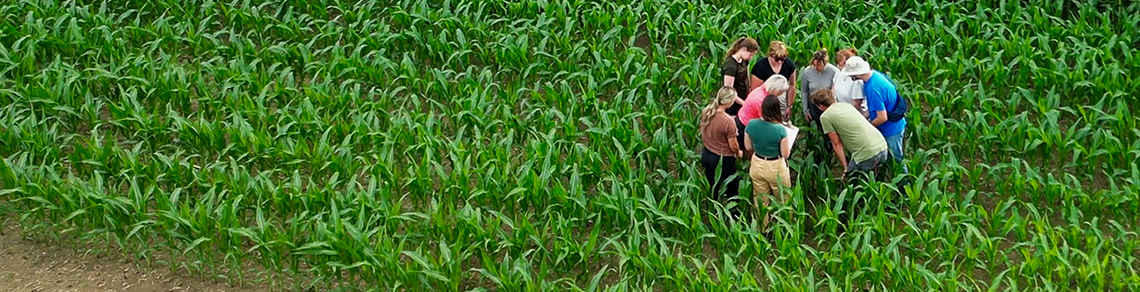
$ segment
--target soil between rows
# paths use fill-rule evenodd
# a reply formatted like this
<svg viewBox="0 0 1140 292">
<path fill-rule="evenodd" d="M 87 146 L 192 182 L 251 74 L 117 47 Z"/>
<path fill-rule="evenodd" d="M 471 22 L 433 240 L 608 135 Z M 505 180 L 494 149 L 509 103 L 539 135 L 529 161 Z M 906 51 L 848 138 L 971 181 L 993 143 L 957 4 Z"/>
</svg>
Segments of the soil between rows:
<svg viewBox="0 0 1140 292">
<path fill-rule="evenodd" d="M 13 224 L 3 224 L 0 236 L 0 292 L 78 292 L 97 291 L 152 292 L 196 291 L 207 292 L 223 292 L 228 291 L 251 292 L 270 291 L 264 287 L 236 288 L 190 275 L 184 271 L 174 272 L 164 267 L 138 268 L 135 263 L 117 254 L 86 254 L 57 243 L 41 241 L 21 237 L 19 227 Z"/>
</svg>

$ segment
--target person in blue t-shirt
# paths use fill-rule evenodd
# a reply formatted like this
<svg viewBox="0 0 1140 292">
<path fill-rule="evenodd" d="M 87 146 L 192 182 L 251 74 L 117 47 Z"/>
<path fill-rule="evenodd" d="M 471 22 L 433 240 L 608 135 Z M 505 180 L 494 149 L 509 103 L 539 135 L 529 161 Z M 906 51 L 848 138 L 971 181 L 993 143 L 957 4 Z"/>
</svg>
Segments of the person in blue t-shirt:
<svg viewBox="0 0 1140 292">
<path fill-rule="evenodd" d="M 889 152 L 896 162 L 901 164 L 903 159 L 903 143 L 904 131 L 907 120 L 904 118 L 896 122 L 888 122 L 887 109 L 893 109 L 899 97 L 894 83 L 880 71 L 872 70 L 869 64 L 859 56 L 853 56 L 847 60 L 842 73 L 858 80 L 862 80 L 864 84 L 863 89 L 871 123 L 881 132 L 888 145 Z M 908 173 L 907 167 L 903 163 L 903 172 Z"/>
</svg>

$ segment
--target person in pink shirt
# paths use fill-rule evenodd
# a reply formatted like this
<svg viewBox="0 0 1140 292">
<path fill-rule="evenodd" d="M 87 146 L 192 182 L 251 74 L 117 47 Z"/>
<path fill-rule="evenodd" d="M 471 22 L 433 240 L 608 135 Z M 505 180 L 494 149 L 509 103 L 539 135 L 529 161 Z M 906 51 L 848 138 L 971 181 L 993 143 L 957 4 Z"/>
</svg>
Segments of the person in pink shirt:
<svg viewBox="0 0 1140 292">
<path fill-rule="evenodd" d="M 751 91 L 736 116 L 735 121 L 738 132 L 737 140 L 739 145 L 744 145 L 744 129 L 751 120 L 762 118 L 762 113 L 761 106 L 764 98 L 770 94 L 782 98 L 790 88 L 787 79 L 781 75 L 775 74 L 765 81 L 763 85 Z M 747 158 L 750 153 L 745 153 Z"/>
</svg>

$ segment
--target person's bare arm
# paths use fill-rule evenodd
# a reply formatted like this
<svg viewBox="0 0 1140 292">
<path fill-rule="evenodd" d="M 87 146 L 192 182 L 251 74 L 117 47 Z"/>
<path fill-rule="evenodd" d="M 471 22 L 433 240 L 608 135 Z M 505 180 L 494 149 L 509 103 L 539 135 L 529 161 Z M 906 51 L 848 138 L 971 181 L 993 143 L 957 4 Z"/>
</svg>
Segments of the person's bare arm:
<svg viewBox="0 0 1140 292">
<path fill-rule="evenodd" d="M 754 75 L 750 75 L 751 81 L 751 86 L 749 90 L 754 90 L 758 88 L 764 84 L 766 80 L 763 80 L 759 78 Z"/>
<path fill-rule="evenodd" d="M 794 107 L 796 98 L 797 81 L 796 81 L 798 73 L 794 71 L 791 75 L 789 79 L 790 84 L 787 103 L 788 105 L 788 112 L 784 114 L 787 117 L 792 117 L 791 113 Z"/>
<path fill-rule="evenodd" d="M 735 76 L 729 75 L 724 75 L 723 78 L 724 86 L 734 88 Z M 735 99 L 735 103 L 738 104 L 743 105 L 744 103 L 744 99 L 743 99 L 738 96 Z"/>
<path fill-rule="evenodd" d="M 743 157 L 743 152 L 738 144 L 735 136 L 731 136 L 733 137 L 729 137 L 729 145 L 731 150 L 735 153 L 737 158 L 739 158 Z M 735 127 L 733 127 L 732 131 L 735 131 Z"/>
<path fill-rule="evenodd" d="M 804 97 L 810 96 L 809 88 L 810 86 L 809 82 L 803 75 L 798 77 L 805 80 L 799 80 L 799 88 L 801 96 Z M 809 108 L 809 103 L 807 98 L 804 98 L 801 102 L 801 109 L 803 113 L 805 120 L 806 121 L 810 122 L 811 120 Z M 795 105 L 790 104 L 790 108 Z"/>
<path fill-rule="evenodd" d="M 886 122 L 887 120 L 887 115 L 885 110 L 879 110 L 881 111 L 876 111 L 877 116 L 873 121 L 872 119 L 871 124 L 877 127 L 878 126 Z"/>
<path fill-rule="evenodd" d="M 792 142 L 790 138 L 791 137 L 785 137 L 781 139 L 780 144 L 781 157 L 788 158 L 790 155 L 791 146 Z"/>
<path fill-rule="evenodd" d="M 846 159 L 845 153 L 842 142 L 837 133 L 838 132 L 829 132 L 828 135 L 830 139 L 835 153 L 840 163 L 844 170 L 848 169 L 847 165 L 848 161 Z"/>
<path fill-rule="evenodd" d="M 751 146 L 753 144 L 751 140 L 750 135 L 747 133 L 745 133 L 744 136 L 744 141 L 745 145 L 742 146 L 743 150 L 747 151 L 751 151 L 753 150 Z"/>
</svg>

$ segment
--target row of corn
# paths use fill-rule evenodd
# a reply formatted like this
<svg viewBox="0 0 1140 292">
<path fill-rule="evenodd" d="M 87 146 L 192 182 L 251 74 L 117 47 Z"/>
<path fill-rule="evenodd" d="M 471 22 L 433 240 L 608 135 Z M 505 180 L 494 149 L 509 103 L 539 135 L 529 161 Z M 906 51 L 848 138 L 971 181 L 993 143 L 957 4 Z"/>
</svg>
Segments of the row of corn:
<svg viewBox="0 0 1140 292">
<path fill-rule="evenodd" d="M 129 255 L 148 267 L 180 270 L 236 285 L 259 284 L 286 290 L 374 291 L 534 291 L 947 290 L 984 291 L 1135 290 L 1140 288 L 1140 171 L 1140 130 L 1136 130 L 1140 61 L 1140 4 L 1050 1 L 926 2 L 919 1 L 849 2 L 570 1 L 268 1 L 142 2 L 17 0 L 0 4 L 0 187 L 0 218 L 33 236 Z M 813 50 L 855 47 L 876 67 L 892 75 L 915 104 L 908 146 L 913 189 L 895 206 L 872 203 L 844 233 L 835 230 L 846 200 L 893 195 L 892 185 L 874 183 L 862 193 L 839 192 L 828 165 L 798 153 L 791 166 L 799 175 L 771 239 L 761 235 L 756 220 L 727 221 L 725 202 L 712 202 L 697 161 L 696 113 L 718 86 L 717 65 L 730 39 L 743 35 L 788 43 L 792 58 L 802 64 Z"/>
</svg>

